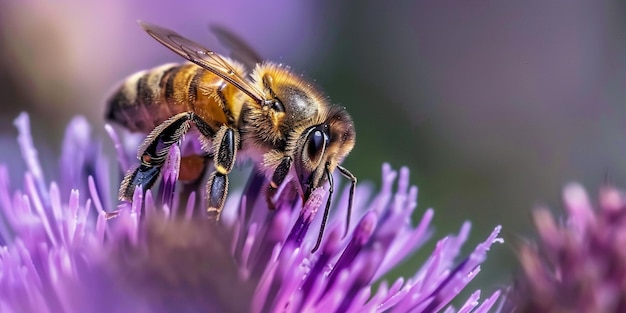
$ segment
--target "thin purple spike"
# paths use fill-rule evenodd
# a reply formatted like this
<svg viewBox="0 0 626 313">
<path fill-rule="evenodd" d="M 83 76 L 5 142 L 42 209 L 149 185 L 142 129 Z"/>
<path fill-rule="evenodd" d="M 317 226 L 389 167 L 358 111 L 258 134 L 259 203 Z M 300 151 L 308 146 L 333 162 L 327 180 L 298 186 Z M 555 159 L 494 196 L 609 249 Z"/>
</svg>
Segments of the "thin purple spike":
<svg viewBox="0 0 626 313">
<path fill-rule="evenodd" d="M 184 216 L 185 220 L 191 220 L 191 219 L 193 216 L 195 206 L 196 198 L 196 192 L 194 191 L 189 194 L 189 195 L 186 206 L 185 214 Z"/>
<path fill-rule="evenodd" d="M 470 313 L 479 303 L 480 296 L 481 294 L 480 290 L 475 290 L 477 291 L 473 292 L 463 305 L 461 307 L 458 311 L 458 313 Z"/>
<path fill-rule="evenodd" d="M 286 210 L 279 210 L 267 216 L 272 216 L 271 220 L 265 223 L 267 226 L 263 233 L 259 233 L 257 236 L 258 240 L 256 240 L 252 260 L 254 264 L 251 264 L 252 275 L 259 275 L 264 269 L 271 254 L 273 249 L 277 244 L 281 244 L 289 230 L 291 213 Z"/>
<path fill-rule="evenodd" d="M 260 313 L 262 309 L 266 306 L 266 302 L 269 297 L 269 292 L 273 282 L 274 275 L 276 272 L 279 264 L 278 259 L 281 252 L 281 248 L 278 244 L 272 252 L 272 256 L 269 261 L 265 271 L 261 277 L 255 291 L 254 296 L 251 307 L 252 313 Z"/>
<path fill-rule="evenodd" d="M 44 177 L 38 157 L 38 153 L 33 143 L 32 138 L 29 115 L 23 112 L 14 120 L 14 124 L 18 129 L 18 138 L 17 138 L 23 158 L 29 170 L 33 177 L 35 183 L 44 203 L 48 201 L 48 196 L 44 181 Z"/>
<path fill-rule="evenodd" d="M 329 291 L 325 291 L 314 304 L 314 310 L 311 312 L 334 312 L 345 296 L 345 288 L 342 287 L 346 286 L 351 280 L 350 275 L 350 269 L 343 269 L 336 277 L 333 287 Z M 351 269 L 358 269 L 358 263 Z"/>
<path fill-rule="evenodd" d="M 60 220 L 62 217 L 63 213 L 61 212 L 62 208 L 61 201 L 61 196 L 57 184 L 53 182 L 53 183 L 50 184 L 50 205 L 51 213 L 52 217 L 56 220 Z"/>
<path fill-rule="evenodd" d="M 93 177 L 89 176 L 88 179 L 88 185 L 90 193 L 91 198 L 96 209 L 99 213 L 106 214 L 106 212 L 102 206 L 99 195 L 97 191 Z"/>
<path fill-rule="evenodd" d="M 249 261 L 250 253 L 255 242 L 257 229 L 257 224 L 253 222 L 250 226 L 248 230 L 248 234 L 244 242 L 242 250 L 241 259 L 242 264 L 241 269 L 241 275 L 247 278 L 249 274 L 250 269 L 249 268 Z"/>
<path fill-rule="evenodd" d="M 0 208 L 4 211 L 11 210 L 11 202 L 10 187 L 10 182 L 8 170 L 6 166 L 0 164 Z"/>
<path fill-rule="evenodd" d="M 62 150 L 60 162 L 61 174 L 61 185 L 67 188 L 77 188 L 82 186 L 83 182 L 81 182 L 84 168 L 87 160 L 87 155 L 90 151 L 90 147 L 92 143 L 90 139 L 91 128 L 84 117 L 77 116 L 72 119 L 66 129 L 62 145 Z M 65 192 L 68 190 L 62 190 Z"/>
<path fill-rule="evenodd" d="M 375 294 L 369 297 L 365 300 L 361 306 L 365 312 L 370 312 L 375 311 L 375 309 L 381 306 L 384 298 L 388 295 L 389 291 L 388 282 L 386 281 L 381 281 L 377 289 Z M 368 294 L 372 295 L 371 294 L 372 290 L 370 285 L 368 289 Z M 353 305 L 354 307 L 354 302 Z"/>
<path fill-rule="evenodd" d="M 276 280 L 280 282 L 278 286 L 278 290 L 273 305 L 276 308 L 295 307 L 299 306 L 299 303 L 294 303 L 293 296 L 299 288 L 302 278 L 305 274 L 303 269 L 300 265 L 304 261 L 305 255 L 301 252 L 302 248 L 290 246 L 284 247 L 279 256 L 279 262 L 284 265 L 277 268 Z M 296 301 L 301 301 L 301 298 Z"/>
<path fill-rule="evenodd" d="M 345 312 L 367 312 L 374 311 L 374 307 L 368 308 L 366 304 L 368 299 L 370 298 L 371 293 L 371 289 L 372 288 L 368 287 L 367 288 L 363 288 L 354 296 L 354 300 L 352 302 L 350 306 Z"/>
<path fill-rule="evenodd" d="M 409 293 L 411 282 L 404 283 L 404 279 L 401 277 L 394 283 L 387 293 L 387 296 L 382 299 L 378 308 L 381 311 L 386 311 L 394 306 L 401 301 L 402 301 L 404 296 Z"/>
<path fill-rule="evenodd" d="M 143 213 L 140 217 L 144 217 L 147 218 L 154 215 L 156 212 L 156 205 L 152 194 L 152 190 L 148 189 L 145 193 L 143 203 L 143 212 L 140 211 L 140 214 Z"/>
<path fill-rule="evenodd" d="M 56 246 L 58 242 L 57 241 L 58 239 L 54 232 L 53 227 L 47 215 L 48 214 L 45 210 L 35 184 L 34 178 L 29 172 L 25 176 L 25 183 L 27 192 L 29 196 L 28 201 L 32 206 L 39 216 L 46 232 L 52 244 Z"/>
<path fill-rule="evenodd" d="M 501 294 L 501 290 L 497 290 L 479 306 L 472 312 L 475 313 L 486 313 L 490 311 L 499 298 Z M 501 308 L 494 310 L 497 312 L 501 311 Z"/>
<path fill-rule="evenodd" d="M 349 308 L 359 292 L 361 290 L 366 286 L 370 284 L 375 273 L 382 260 L 383 256 L 382 250 L 379 246 L 361 255 L 360 259 L 364 260 L 364 267 L 358 272 L 354 273 L 355 277 L 353 283 L 347 287 L 347 292 L 338 309 L 339 312 L 347 312 Z"/>
<path fill-rule="evenodd" d="M 102 211 L 98 211 L 98 213 L 96 223 L 96 230 L 95 230 L 97 242 L 103 245 L 106 232 L 106 226 L 107 228 L 106 219 L 106 214 Z"/>
<path fill-rule="evenodd" d="M 319 188 L 313 192 L 300 212 L 298 218 L 285 242 L 286 244 L 291 243 L 295 244 L 297 246 L 301 246 L 308 229 L 314 217 L 317 210 L 323 202 L 322 195 L 326 192 Z"/>
<path fill-rule="evenodd" d="M 333 286 L 339 272 L 341 272 L 344 268 L 348 268 L 352 264 L 356 257 L 363 247 L 369 240 L 376 227 L 377 215 L 373 212 L 368 212 L 361 220 L 353 232 L 353 236 L 329 275 L 329 281 L 326 289 L 326 293 Z"/>
<path fill-rule="evenodd" d="M 241 200 L 241 204 L 238 207 L 239 211 L 238 218 L 235 219 L 232 228 L 233 237 L 231 241 L 231 255 L 234 259 L 238 257 L 238 249 L 240 240 L 244 235 L 244 220 L 245 212 L 247 205 L 247 197 L 244 195 Z"/>
<path fill-rule="evenodd" d="M 318 258 L 309 272 L 302 286 L 303 294 L 306 295 L 310 294 L 310 291 L 317 280 L 325 274 L 324 271 L 327 270 L 327 266 L 332 258 L 338 250 L 342 237 L 342 227 L 338 225 L 333 229 L 331 231 L 323 246 L 320 254 L 318 254 Z"/>
<path fill-rule="evenodd" d="M 408 193 L 409 187 L 409 176 L 410 172 L 408 168 L 406 167 L 402 167 L 399 172 L 396 195 L 405 195 Z"/>
<path fill-rule="evenodd" d="M 173 210 L 172 214 L 175 215 L 176 213 L 176 209 L 177 208 L 173 207 L 174 201 L 175 187 L 178 180 L 180 169 L 181 154 L 179 146 L 177 144 L 173 144 L 170 149 L 167 157 L 165 163 L 162 168 L 162 189 L 161 193 L 162 197 L 161 199 L 162 203 L 166 205 Z"/>
<path fill-rule="evenodd" d="M 375 279 L 377 279 L 383 275 L 389 270 L 394 267 L 408 256 L 419 248 L 430 236 L 429 227 L 434 215 L 434 211 L 429 208 L 424 214 L 417 227 L 413 229 L 404 235 L 401 240 L 396 239 L 389 248 L 387 255 L 377 274 Z"/>
<path fill-rule="evenodd" d="M 382 177 L 383 181 L 382 182 L 381 190 L 375 199 L 371 202 L 369 210 L 374 211 L 380 215 L 387 206 L 386 204 L 388 203 L 392 196 L 392 187 L 395 180 L 397 176 L 397 172 L 393 171 L 388 163 L 384 163 L 382 171 L 383 172 Z"/>
<path fill-rule="evenodd" d="M 569 227 L 578 231 L 581 233 L 585 233 L 588 225 L 594 223 L 596 219 L 592 205 L 591 205 L 589 197 L 586 191 L 582 185 L 575 183 L 571 183 L 564 187 L 562 198 L 566 210 L 568 214 L 568 222 Z"/>
<path fill-rule="evenodd" d="M 266 179 L 261 170 L 254 166 L 244 189 L 242 199 L 244 198 L 247 199 L 244 214 L 239 217 L 244 223 L 245 226 L 249 221 L 253 213 L 253 208 L 257 202 L 258 198 L 262 196 L 264 191 L 266 187 Z"/>
<path fill-rule="evenodd" d="M 122 171 L 127 171 L 130 167 L 130 163 L 126 154 L 123 146 L 117 134 L 111 125 L 105 124 L 105 129 L 113 143 L 115 148 L 118 162 Z"/>
<path fill-rule="evenodd" d="M 141 186 L 137 186 L 134 190 L 133 196 L 132 198 L 131 209 L 130 213 L 133 214 L 137 215 L 141 213 L 141 211 L 143 203 L 144 194 L 142 189 Z"/>
<path fill-rule="evenodd" d="M 87 217 L 89 213 L 91 206 L 91 200 L 87 199 L 85 206 L 85 210 L 86 212 L 81 215 L 79 215 L 74 223 L 74 228 L 72 231 L 72 244 L 75 248 L 79 246 L 83 243 L 83 239 L 86 237 L 85 234 L 87 228 L 92 225 L 87 225 Z M 79 195 L 77 190 L 77 194 L 76 199 Z"/>
<path fill-rule="evenodd" d="M 68 211 L 66 215 L 63 219 L 65 225 L 64 230 L 64 234 L 66 238 L 66 244 L 73 243 L 77 240 L 77 235 L 76 231 L 80 224 L 78 213 L 80 196 L 79 191 L 74 188 L 70 193 L 69 200 Z M 59 208 L 61 205 L 59 202 Z"/>
<path fill-rule="evenodd" d="M 300 307 L 300 311 L 305 311 L 309 308 L 312 308 L 320 297 L 326 285 L 328 279 L 327 275 L 320 275 L 313 278 L 313 284 L 309 291 L 303 294 L 303 298 Z"/>
</svg>

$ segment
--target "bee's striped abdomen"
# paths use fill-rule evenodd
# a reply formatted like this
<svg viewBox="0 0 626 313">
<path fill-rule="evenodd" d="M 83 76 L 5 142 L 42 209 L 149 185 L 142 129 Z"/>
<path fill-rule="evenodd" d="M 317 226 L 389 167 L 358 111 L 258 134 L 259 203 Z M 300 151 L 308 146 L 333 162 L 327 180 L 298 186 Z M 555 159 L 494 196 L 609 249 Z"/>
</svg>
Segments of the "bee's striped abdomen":
<svg viewBox="0 0 626 313">
<path fill-rule="evenodd" d="M 118 123 L 135 132 L 148 132 L 170 117 L 178 113 L 193 110 L 196 97 L 189 97 L 189 84 L 197 66 L 190 64 L 168 64 L 149 70 L 136 73 L 128 77 L 125 81 L 109 100 L 106 115 L 107 119 Z"/>
</svg>

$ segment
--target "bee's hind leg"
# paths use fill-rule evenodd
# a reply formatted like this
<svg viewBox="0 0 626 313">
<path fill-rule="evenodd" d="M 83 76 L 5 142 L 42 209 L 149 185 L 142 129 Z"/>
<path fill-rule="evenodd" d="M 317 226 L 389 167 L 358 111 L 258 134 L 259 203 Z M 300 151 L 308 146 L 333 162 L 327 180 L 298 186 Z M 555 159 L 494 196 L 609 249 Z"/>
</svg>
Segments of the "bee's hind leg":
<svg viewBox="0 0 626 313">
<path fill-rule="evenodd" d="M 234 165 L 236 158 L 236 153 L 239 148 L 240 142 L 239 134 L 238 130 L 224 125 L 218 131 L 213 140 L 213 157 L 215 170 L 210 176 L 207 185 L 207 195 L 208 201 L 207 214 L 213 219 L 218 220 L 222 209 L 224 205 L 228 190 L 228 175 L 231 171 Z"/>
<path fill-rule="evenodd" d="M 157 126 L 146 138 L 139 147 L 137 156 L 140 161 L 140 165 L 129 170 L 123 180 L 119 192 L 119 199 L 130 201 L 133 196 L 135 188 L 139 186 L 145 191 L 152 187 L 160 174 L 161 168 L 165 162 L 170 149 L 173 144 L 179 141 L 184 134 L 189 130 L 191 122 L 194 122 L 203 136 L 212 136 L 213 134 L 209 126 L 193 112 L 183 112 L 172 117 Z"/>
</svg>

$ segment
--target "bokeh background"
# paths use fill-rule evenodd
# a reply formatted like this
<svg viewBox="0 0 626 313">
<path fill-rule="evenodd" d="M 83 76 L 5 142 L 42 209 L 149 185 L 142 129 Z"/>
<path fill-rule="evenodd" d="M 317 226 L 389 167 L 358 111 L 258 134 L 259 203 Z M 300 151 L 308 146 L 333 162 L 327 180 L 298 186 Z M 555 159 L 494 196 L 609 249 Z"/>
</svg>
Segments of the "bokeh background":
<svg viewBox="0 0 626 313">
<path fill-rule="evenodd" d="M 137 18 L 166 26 L 221 52 L 225 52 L 208 30 L 209 23 L 221 24 L 241 35 L 267 59 L 285 63 L 312 79 L 337 103 L 348 107 L 357 125 L 357 146 L 345 163 L 361 180 L 379 181 L 381 162 L 389 162 L 395 167 L 410 166 L 413 182 L 420 187 L 420 213 L 427 207 L 435 207 L 436 238 L 458 230 L 463 220 L 471 220 L 474 226 L 470 246 L 480 241 L 498 224 L 503 224 L 506 244 L 495 248 L 473 287 L 492 290 L 505 284 L 515 266 L 514 246 L 522 239 L 532 237 L 528 211 L 538 204 L 548 204 L 558 211 L 561 187 L 568 181 L 580 181 L 594 193 L 605 180 L 626 187 L 626 2 L 616 0 L 438 1 L 288 1 L 157 1 L 0 0 L 0 162 L 12 162 L 15 132 L 12 121 L 21 110 L 30 112 L 37 144 L 44 159 L 54 167 L 64 127 L 74 115 L 85 115 L 92 124 L 95 135 L 109 144 L 103 130 L 103 104 L 110 91 L 128 74 L 179 58 L 155 42 L 136 25 Z M 412 263 L 392 275 L 406 274 Z M 15 176 L 19 177 L 19 166 L 14 166 Z"/>
</svg>

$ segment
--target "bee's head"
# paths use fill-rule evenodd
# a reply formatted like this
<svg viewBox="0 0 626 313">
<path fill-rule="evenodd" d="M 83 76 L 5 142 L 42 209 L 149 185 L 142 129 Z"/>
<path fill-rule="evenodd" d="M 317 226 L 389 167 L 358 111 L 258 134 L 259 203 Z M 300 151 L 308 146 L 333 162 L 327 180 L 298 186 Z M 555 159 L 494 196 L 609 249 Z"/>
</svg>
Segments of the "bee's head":
<svg viewBox="0 0 626 313">
<path fill-rule="evenodd" d="M 353 123 L 350 117 L 344 108 L 336 107 L 332 107 L 324 114 L 322 122 L 306 128 L 300 135 L 293 151 L 294 164 L 294 168 L 305 198 L 305 201 L 314 189 L 319 187 L 328 179 L 327 175 L 330 175 L 352 149 L 355 143 L 355 132 Z"/>
<path fill-rule="evenodd" d="M 265 103 L 260 107 L 250 105 L 243 116 L 248 119 L 244 124 L 244 142 L 254 143 L 258 146 L 265 146 L 270 152 L 264 155 L 265 169 L 275 169 L 284 157 L 290 156 L 293 160 L 292 169 L 298 184 L 305 198 L 316 188 L 322 185 L 328 178 L 327 174 L 332 173 L 353 147 L 355 142 L 355 133 L 353 123 L 345 108 L 330 105 L 325 97 L 298 75 L 293 74 L 288 68 L 270 63 L 265 63 L 258 66 L 252 74 L 252 78 L 259 89 L 265 92 Z M 272 172 L 267 172 L 268 177 L 272 177 Z"/>
</svg>

